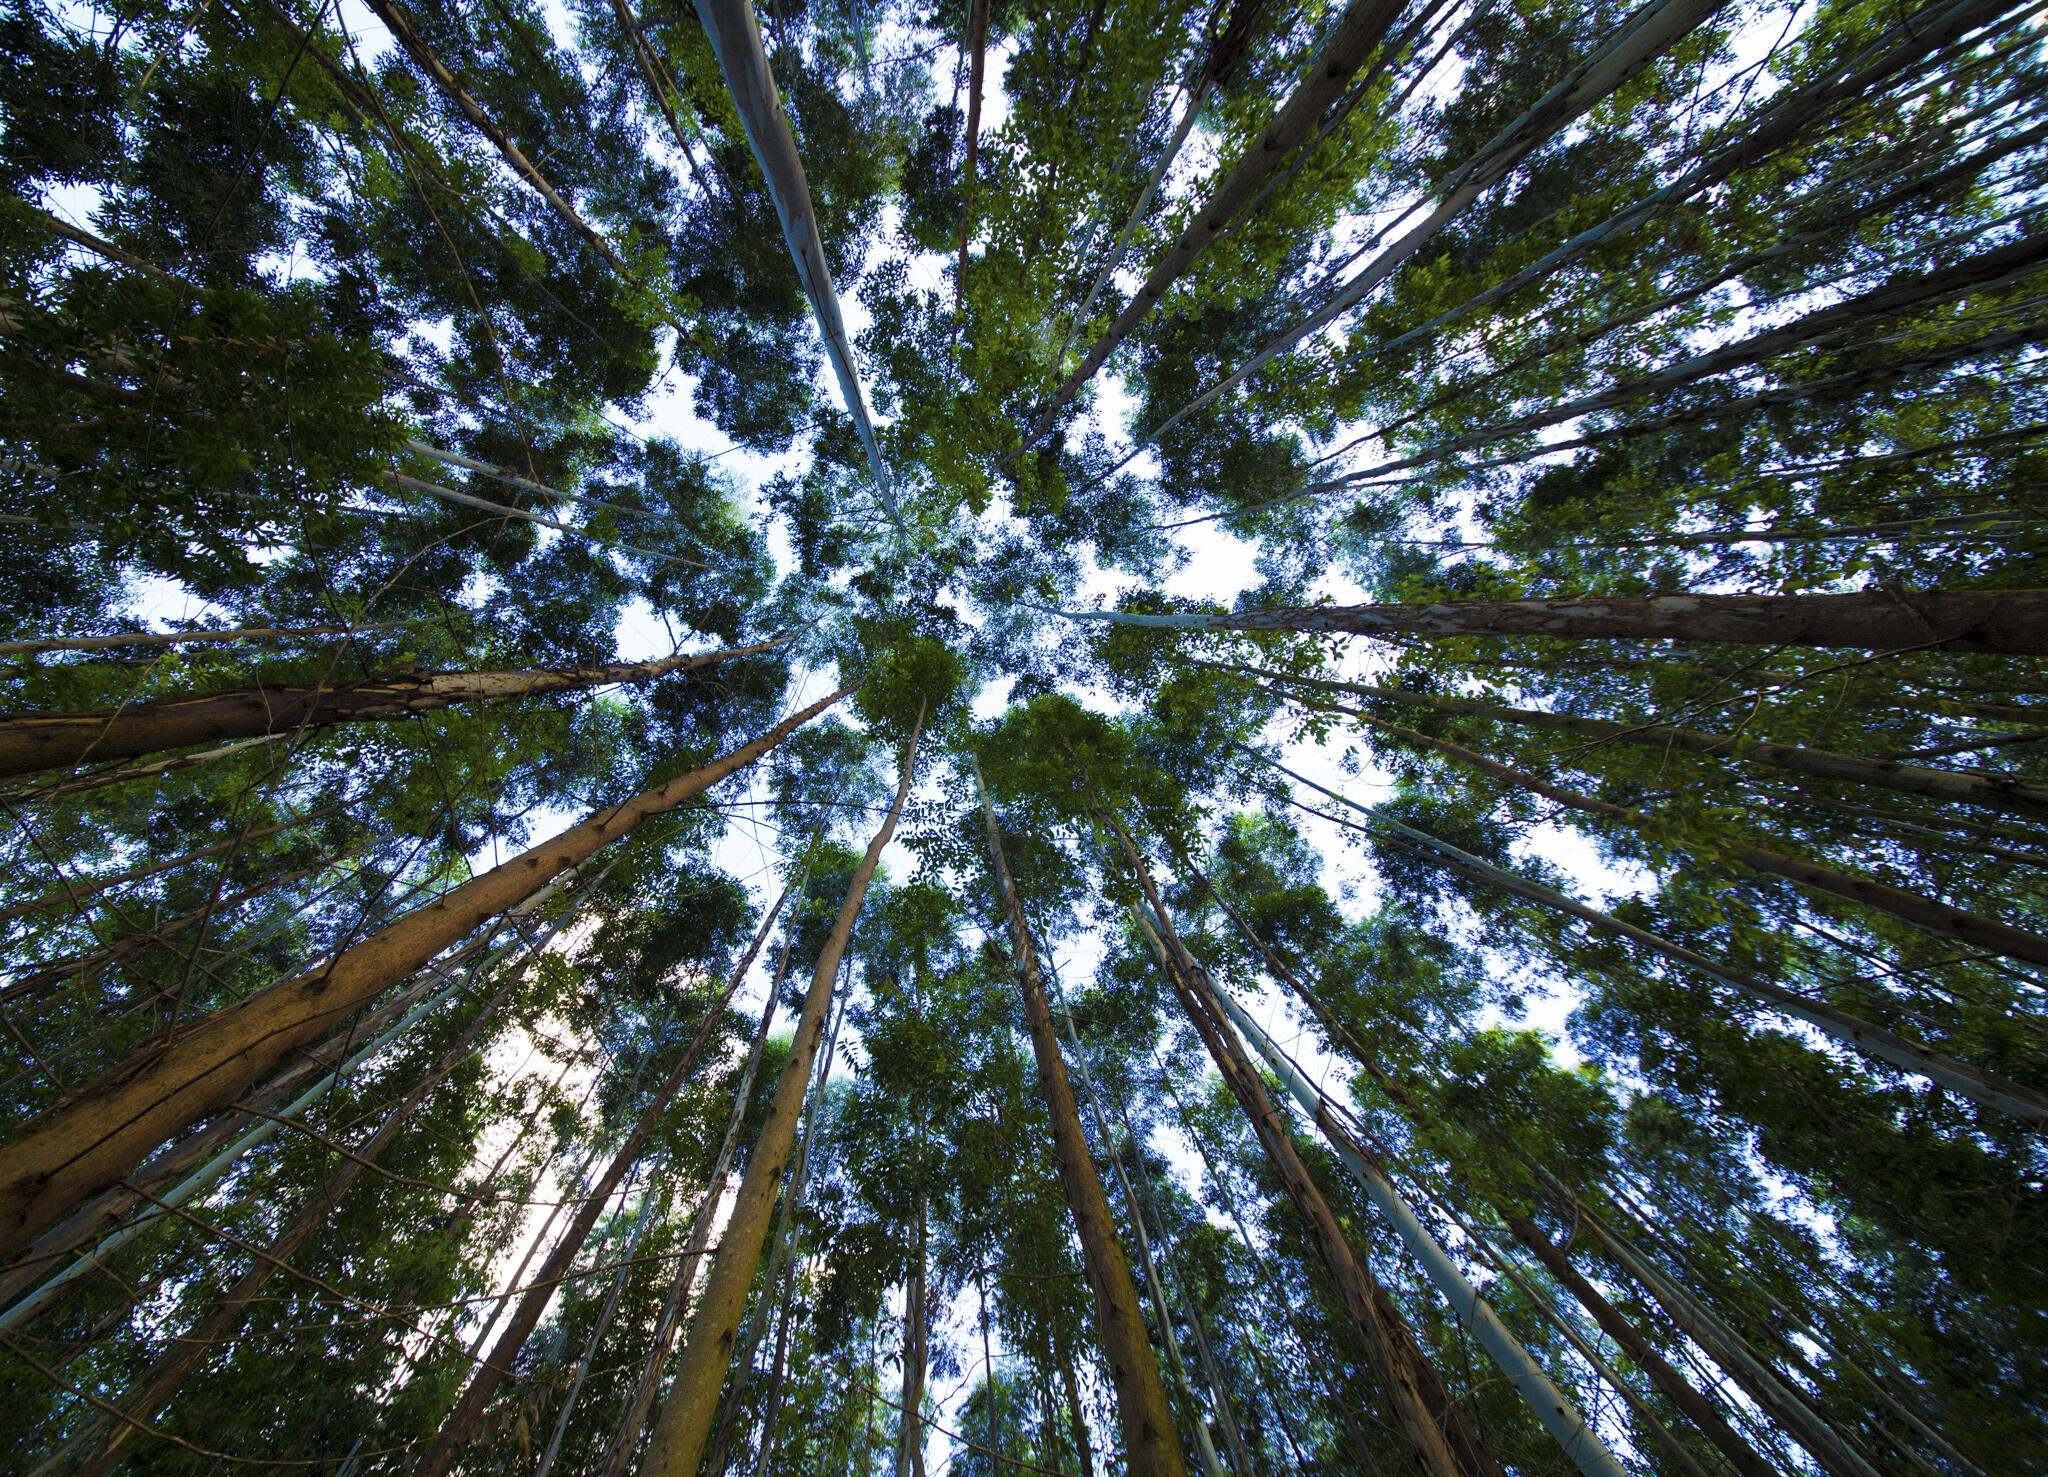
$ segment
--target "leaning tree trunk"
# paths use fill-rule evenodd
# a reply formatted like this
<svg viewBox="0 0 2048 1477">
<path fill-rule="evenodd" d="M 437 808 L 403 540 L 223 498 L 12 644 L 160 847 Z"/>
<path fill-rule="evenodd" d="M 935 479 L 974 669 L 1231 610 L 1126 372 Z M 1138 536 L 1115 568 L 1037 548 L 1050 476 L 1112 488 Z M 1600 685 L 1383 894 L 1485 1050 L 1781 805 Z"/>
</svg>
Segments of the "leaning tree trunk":
<svg viewBox="0 0 2048 1477">
<path fill-rule="evenodd" d="M 981 784 L 978 762 L 975 770 L 989 846 L 990 865 L 1007 921 L 1042 1091 L 1048 1105 L 1060 1178 L 1075 1222 L 1124 1431 L 1127 1463 L 1134 1474 L 1181 1474 L 1185 1469 L 1158 1366 L 1147 1337 L 1134 1283 L 1115 1230 L 1106 1195 L 1083 1135 L 1077 1101 L 1060 1051 L 1028 925 L 1006 861 L 993 809 Z"/>
<path fill-rule="evenodd" d="M 928 1210 L 925 1197 L 920 1194 L 912 1262 L 906 1282 L 901 1395 L 895 1477 L 925 1477 L 921 1404 L 929 1360 L 927 1324 Z"/>
<path fill-rule="evenodd" d="M 487 1001 L 449 1049 L 389 1113 L 375 1132 L 349 1152 L 333 1176 L 289 1219 L 251 1266 L 192 1329 L 174 1340 L 169 1350 L 115 1403 L 125 1419 L 116 1420 L 89 1456 L 70 1471 L 73 1477 L 98 1477 L 116 1463 L 144 1424 L 174 1396 L 187 1377 L 233 1336 L 268 1283 L 332 1216 L 349 1189 L 399 1135 L 429 1094 L 472 1054 L 479 1037 L 493 1022 L 511 990 L 508 985 Z"/>
<path fill-rule="evenodd" d="M 164 1140 L 236 1101 L 301 1047 L 497 915 L 527 898 L 649 818 L 666 812 L 750 764 L 847 694 L 844 688 L 782 721 L 765 734 L 701 768 L 591 815 L 579 824 L 415 910 L 319 967 L 189 1025 L 167 1042 L 144 1047 L 0 1150 L 0 1256 L 6 1256 L 80 1201 L 114 1185 Z"/>
<path fill-rule="evenodd" d="M 624 1477 L 657 1394 L 661 1369 L 670 1351 L 701 1262 L 738 1142 L 789 964 L 795 932 L 793 924 L 786 929 L 765 1004 L 736 1087 L 727 1130 L 705 1184 L 705 1188 L 629 1404 L 615 1434 L 602 1477 Z M 793 878 L 776 904 L 778 912 L 796 884 Z"/>
<path fill-rule="evenodd" d="M 730 1362 L 741 1311 L 761 1255 L 782 1172 L 790 1156 L 812 1066 L 819 1049 L 838 968 L 869 885 L 895 829 L 911 787 L 924 715 L 922 705 L 902 757 L 899 783 L 892 805 L 852 876 L 842 905 L 820 952 L 784 1070 L 720 1241 L 699 1307 L 692 1320 L 673 1387 L 658 1416 L 641 1470 L 651 1477 L 695 1477 Z"/>
<path fill-rule="evenodd" d="M 1958 1060 L 1835 1007 L 1742 972 L 1654 932 L 1492 864 L 1426 832 L 1383 816 L 1375 816 L 1363 806 L 1275 762 L 1274 768 L 1369 818 L 1403 849 L 1472 878 L 1633 941 L 1671 961 L 1693 968 L 1776 1010 L 1800 1020 L 1861 1055 L 1924 1077 L 1977 1103 L 2031 1123 L 2048 1123 L 2048 1097 L 2029 1087 Z M 1341 825 L 1366 831 L 1341 817 L 1329 817 Z"/>
<path fill-rule="evenodd" d="M 1373 1371 L 1418 1462 L 1433 1477 L 1454 1477 L 1460 1473 L 1501 1474 L 1501 1468 L 1450 1399 L 1375 1276 L 1349 1242 L 1329 1204 L 1303 1164 L 1263 1083 L 1222 1012 L 1205 999 L 1206 986 L 1139 914 L 1138 918 L 1182 1007 L 1244 1111 L 1269 1162 L 1306 1223 L 1313 1246 L 1337 1286 L 1347 1312 L 1363 1338 Z M 1113 816 L 1100 816 L 1150 900 L 1157 897 L 1141 855 Z"/>
<path fill-rule="evenodd" d="M 1337 682 L 1224 663 L 1200 664 L 1248 677 L 1353 694 L 1446 714 L 1556 731 L 1592 739 L 1762 763 L 1797 774 L 1888 789 L 1911 795 L 1995 808 L 2037 821 L 2048 818 L 2048 786 L 1994 775 L 1973 774 L 1775 742 L 1740 734 L 1723 734 L 1657 723 L 1631 724 L 1550 711 L 1505 708 L 1474 699 L 1363 684 Z"/>
<path fill-rule="evenodd" d="M 1304 72 L 1293 93 L 1219 181 L 1178 239 L 1157 259 L 1137 293 L 1052 396 L 1027 438 L 1032 444 L 1043 438 L 1069 403 L 1180 277 L 1289 161 L 1295 150 L 1308 141 L 1328 108 L 1339 99 L 1350 79 L 1373 53 L 1402 9 L 1401 0 L 1352 0 L 1326 44 Z"/>
<path fill-rule="evenodd" d="M 1978 948 L 2035 964 L 2048 964 L 2048 938 L 1871 878 L 1745 844 L 1712 848 L 1715 853 L 1756 873 L 1791 880 L 1802 887 L 1886 912 L 1916 927 Z M 1404 743 L 1437 752 L 1466 765 L 1574 809 L 1621 823 L 1656 838 L 1663 827 L 1656 817 L 1586 795 L 1452 741 L 1394 724 L 1355 709 L 1332 703 L 1325 709 L 1354 717 Z"/>
<path fill-rule="evenodd" d="M 967 46 L 970 57 L 969 103 L 966 124 L 962 171 L 962 215 L 954 293 L 954 311 L 957 319 L 962 309 L 972 227 L 989 19 L 989 0 L 970 0 Z"/>
<path fill-rule="evenodd" d="M 287 734 L 338 724 L 408 717 L 458 704 L 582 690 L 615 683 L 642 682 L 773 649 L 780 640 L 697 654 L 681 654 L 650 662 L 515 671 L 423 672 L 337 687 L 319 686 L 257 687 L 168 699 L 95 712 L 0 716 L 0 777 L 123 758 L 225 739 Z"/>
<path fill-rule="evenodd" d="M 1935 647 L 1996 654 L 2048 655 L 2048 589 L 1781 595 L 1696 594 L 1443 602 L 1427 604 L 1271 608 L 1233 613 L 1058 612 L 1072 619 L 1105 621 L 1128 626 L 1189 631 L 1294 631 L 1311 634 L 1412 635 L 1427 637 L 1493 636 L 1686 641 L 1892 651 Z"/>
<path fill-rule="evenodd" d="M 635 1165 L 676 1094 L 692 1074 L 703 1051 L 722 1024 L 726 1008 L 746 976 L 772 928 L 775 914 L 770 910 L 716 997 L 706 1000 L 703 1019 L 679 1059 L 655 1091 L 646 1108 L 585 1198 L 542 1266 L 533 1286 L 523 1295 L 487 1357 L 480 1362 L 457 1405 L 444 1422 L 431 1449 L 416 1470 L 415 1477 L 440 1477 L 452 1466 L 563 1280 L 614 1191 Z"/>
</svg>

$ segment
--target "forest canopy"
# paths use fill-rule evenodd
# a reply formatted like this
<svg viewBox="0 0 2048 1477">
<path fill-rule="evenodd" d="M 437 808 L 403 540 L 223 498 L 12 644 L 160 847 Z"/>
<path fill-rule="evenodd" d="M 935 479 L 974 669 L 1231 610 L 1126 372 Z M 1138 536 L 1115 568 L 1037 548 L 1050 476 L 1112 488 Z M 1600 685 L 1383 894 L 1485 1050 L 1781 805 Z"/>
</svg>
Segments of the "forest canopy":
<svg viewBox="0 0 2048 1477">
<path fill-rule="evenodd" d="M 944 7 L 880 0 L 11 0 L 0 13 L 0 1040 L 0 1468 L 27 1473 L 661 1474 L 1589 1477 L 1988 1477 L 2048 1463 L 2048 280 L 2048 27 L 2013 0 L 966 0 Z"/>
</svg>

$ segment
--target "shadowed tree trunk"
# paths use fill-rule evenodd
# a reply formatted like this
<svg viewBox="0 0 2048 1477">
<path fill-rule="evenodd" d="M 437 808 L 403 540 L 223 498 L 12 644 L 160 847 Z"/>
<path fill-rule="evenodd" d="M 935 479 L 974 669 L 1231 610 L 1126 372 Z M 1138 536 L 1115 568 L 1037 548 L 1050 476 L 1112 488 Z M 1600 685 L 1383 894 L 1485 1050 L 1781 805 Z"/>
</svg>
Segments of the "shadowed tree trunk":
<svg viewBox="0 0 2048 1477">
<path fill-rule="evenodd" d="M 704 653 L 682 654 L 650 662 L 517 671 L 425 672 L 335 687 L 315 686 L 254 687 L 164 700 L 96 712 L 0 716 L 0 777 L 121 758 L 223 739 L 283 734 L 342 723 L 400 718 L 465 703 L 516 698 L 644 681 L 766 651 L 782 644 L 780 640 Z"/>
<path fill-rule="evenodd" d="M 233 1102 L 270 1073 L 293 1052 L 487 922 L 654 816 L 667 812 L 758 759 L 852 690 L 843 689 L 786 718 L 773 729 L 708 765 L 593 814 L 577 825 L 413 911 L 310 973 L 285 981 L 181 1029 L 171 1040 L 142 1048 L 0 1150 L 0 1255 L 9 1254 L 78 1202 L 116 1183 L 160 1143 Z"/>
<path fill-rule="evenodd" d="M 869 885 L 895 829 L 910 791 L 924 716 L 922 704 L 902 756 L 899 784 L 890 809 L 849 882 L 848 890 L 818 958 L 788 1058 L 716 1253 L 701 1302 L 691 1322 L 673 1386 L 658 1415 L 641 1469 L 649 1477 L 695 1477 L 729 1367 L 741 1313 L 760 1258 L 783 1169 L 789 1160 L 813 1064 L 819 1049 L 838 968 Z"/>
</svg>

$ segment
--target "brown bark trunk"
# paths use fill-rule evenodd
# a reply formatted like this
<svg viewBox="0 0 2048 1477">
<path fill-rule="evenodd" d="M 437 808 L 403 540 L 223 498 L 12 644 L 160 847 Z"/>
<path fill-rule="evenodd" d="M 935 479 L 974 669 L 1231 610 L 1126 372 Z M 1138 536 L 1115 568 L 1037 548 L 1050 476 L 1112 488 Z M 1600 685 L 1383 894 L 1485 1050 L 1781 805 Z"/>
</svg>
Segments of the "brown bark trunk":
<svg viewBox="0 0 2048 1477">
<path fill-rule="evenodd" d="M 1557 731 L 1594 739 L 1764 763 L 1787 771 L 2004 810 L 2037 821 L 2048 815 L 2048 786 L 1992 776 L 1969 774 L 1751 738 L 1660 724 L 1630 724 L 1547 711 L 1503 708 L 1477 700 L 1393 688 L 1311 679 L 1260 669 L 1216 663 L 1203 665 L 1302 686 L 1339 691 L 1437 712 Z"/>
<path fill-rule="evenodd" d="M 1388 0 L 1352 0 L 1323 49 L 1306 70 L 1295 90 L 1259 135 L 1225 173 L 1177 241 L 1161 255 L 1128 305 L 1089 349 L 1080 366 L 1060 385 L 1033 427 L 1028 441 L 1035 443 L 1051 429 L 1059 414 L 1154 306 L 1313 133 L 1325 112 L 1343 93 L 1350 80 L 1372 54 L 1403 7 Z"/>
<path fill-rule="evenodd" d="M 1139 919 L 1184 1010 L 1248 1118 L 1269 1161 L 1309 1229 L 1311 1241 L 1337 1287 L 1347 1312 L 1363 1337 L 1376 1376 L 1423 1469 L 1437 1477 L 1452 1477 L 1461 1472 L 1500 1477 L 1500 1466 L 1449 1399 L 1406 1324 L 1367 1265 L 1352 1248 L 1330 1206 L 1302 1163 L 1256 1068 L 1249 1062 L 1233 1027 L 1209 994 L 1209 985 L 1174 933 L 1142 855 L 1115 818 L 1104 813 L 1101 817 L 1116 840 L 1154 915 L 1169 932 L 1162 938 L 1140 914 Z"/>
<path fill-rule="evenodd" d="M 1531 1250 L 1562 1286 L 1591 1314 L 1599 1326 L 1745 1477 L 1773 1477 L 1777 1469 L 1727 1424 L 1716 1407 L 1679 1372 L 1571 1263 L 1566 1253 L 1526 1217 L 1508 1213 L 1503 1219 L 1518 1240 Z"/>
<path fill-rule="evenodd" d="M 0 777 L 123 758 L 223 739 L 283 734 L 335 724 L 407 717 L 463 703 L 523 697 L 653 679 L 772 649 L 779 641 L 645 662 L 524 671 L 426 672 L 336 687 L 311 686 L 240 689 L 74 714 L 29 714 L 0 718 Z"/>
<path fill-rule="evenodd" d="M 56 637 L 0 642 L 0 656 L 34 655 L 64 651 L 93 651 L 139 647 L 228 643 L 243 641 L 298 641 L 331 636 L 354 636 L 398 630 L 413 623 L 408 620 L 388 620 L 352 625 L 323 625 L 293 628 L 259 626 L 214 630 L 203 629 L 180 632 L 133 632 L 98 636 Z"/>
<path fill-rule="evenodd" d="M 185 1027 L 169 1041 L 144 1047 L 0 1151 L 0 1257 L 11 1253 L 67 1209 L 114 1184 L 162 1141 L 235 1101 L 297 1049 L 473 931 L 650 818 L 672 809 L 759 758 L 847 694 L 845 688 L 794 714 L 760 737 L 702 768 L 593 814 L 574 827 L 420 907 L 319 967 Z"/>
<path fill-rule="evenodd" d="M 966 44 L 970 57 L 969 99 L 964 146 L 962 184 L 962 216 L 954 297 L 955 318 L 961 314 L 972 226 L 978 152 L 978 142 L 984 82 L 986 44 L 989 19 L 989 0 L 971 0 Z"/>
<path fill-rule="evenodd" d="M 636 1124 L 582 1202 L 540 1270 L 535 1284 L 523 1294 L 490 1353 L 477 1367 L 470 1382 L 416 1472 L 416 1477 L 440 1477 L 450 1468 L 481 1419 L 505 1372 L 511 1368 L 614 1192 L 636 1163 L 673 1099 L 692 1074 L 703 1051 L 720 1027 L 730 1000 L 744 980 L 771 928 L 773 912 L 762 924 L 716 997 L 706 1002 L 703 1019 L 675 1066 L 660 1084 Z"/>
<path fill-rule="evenodd" d="M 1149 615 L 1118 612 L 1066 612 L 1071 616 L 1134 626 L 1204 631 L 1287 630 L 1320 634 L 1539 637 L 1586 639 L 1670 640 L 1891 651 L 1937 647 L 1976 652 L 2048 656 L 2048 589 L 1781 595 L 1696 594 L 1449 602 L 1430 604 L 1274 608 L 1230 614 Z"/>
<path fill-rule="evenodd" d="M 993 874 L 1007 921 L 1042 1091 L 1048 1105 L 1060 1178 L 1075 1222 L 1124 1431 L 1128 1465 L 1133 1474 L 1182 1474 L 1185 1468 L 1156 1359 L 1148 1341 L 1130 1269 L 1116 1235 L 1106 1195 L 1082 1133 L 1077 1101 L 1060 1051 L 1028 927 L 1002 848 L 1000 833 L 984 789 L 981 799 Z"/>
<path fill-rule="evenodd" d="M 695 1477 L 732 1356 L 739 1320 L 761 1253 L 782 1172 L 791 1153 L 838 968 L 869 885 L 895 829 L 910 790 L 924 714 L 921 708 L 902 757 L 899 785 L 890 809 L 862 858 L 818 958 L 787 1062 L 718 1247 L 699 1307 L 691 1321 L 674 1384 L 656 1420 L 641 1470 L 650 1477 Z"/>
<path fill-rule="evenodd" d="M 530 185 L 563 220 L 592 245 L 621 276 L 631 279 L 629 268 L 606 239 L 576 211 L 497 124 L 425 42 L 408 19 L 390 0 L 368 0 L 371 9 L 413 61 L 496 149 L 513 171 Z"/>
<path fill-rule="evenodd" d="M 187 1334 L 181 1336 L 117 1404 L 132 1421 L 146 1422 L 169 1402 L 187 1377 L 211 1356 L 218 1345 L 231 1339 L 264 1287 L 331 1216 L 348 1190 L 401 1132 L 429 1093 L 471 1054 L 481 1033 L 491 1024 L 509 992 L 502 988 L 479 1012 L 448 1051 L 385 1118 L 377 1130 L 343 1162 L 326 1184 L 287 1222 L 256 1261 Z M 73 1470 L 73 1477 L 97 1477 L 120 1459 L 122 1451 L 139 1432 L 138 1426 L 125 1421 L 116 1423 L 88 1458 Z"/>
</svg>

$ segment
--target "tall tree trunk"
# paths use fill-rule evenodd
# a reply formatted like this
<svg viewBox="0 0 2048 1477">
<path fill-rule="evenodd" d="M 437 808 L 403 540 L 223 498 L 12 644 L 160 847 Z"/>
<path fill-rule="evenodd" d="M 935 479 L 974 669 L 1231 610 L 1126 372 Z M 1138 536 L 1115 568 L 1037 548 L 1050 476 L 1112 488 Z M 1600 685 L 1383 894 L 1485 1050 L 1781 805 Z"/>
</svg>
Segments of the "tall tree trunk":
<svg viewBox="0 0 2048 1477">
<path fill-rule="evenodd" d="M 1076 1448 L 1081 1477 L 1094 1477 L 1094 1458 L 1089 1428 L 1079 1393 L 1078 1382 L 1070 1352 L 1061 1361 L 1061 1370 L 1063 1395 L 1068 1421 Z"/>
<path fill-rule="evenodd" d="M 1803 887 L 1883 911 L 1920 928 L 1979 948 L 2036 964 L 2048 964 L 2048 938 L 1870 878 L 1744 844 L 1713 847 L 1713 854 L 1760 874 L 1785 878 Z M 1354 717 L 1404 743 L 1441 753 L 1463 764 L 1577 810 L 1618 822 L 1658 839 L 1663 828 L 1657 817 L 1583 794 L 1458 743 L 1387 722 L 1356 709 L 1332 703 L 1325 709 Z"/>
<path fill-rule="evenodd" d="M 927 1327 L 928 1208 L 925 1197 L 920 1194 L 911 1269 L 906 1280 L 901 1395 L 895 1477 L 924 1477 L 921 1401 L 929 1362 Z"/>
<path fill-rule="evenodd" d="M 971 0 L 966 42 L 970 60 L 969 102 L 966 123 L 962 172 L 962 214 L 954 297 L 955 318 L 961 314 L 972 226 L 989 18 L 989 0 Z"/>
<path fill-rule="evenodd" d="M 1304 72 L 1293 93 L 1254 140 L 1221 177 L 1180 237 L 1157 259 L 1137 293 L 1053 395 L 1031 430 L 1027 444 L 1042 440 L 1079 391 L 1198 257 L 1258 195 L 1262 186 L 1286 165 L 1297 148 L 1309 140 L 1327 109 L 1340 98 L 1348 82 L 1380 44 L 1402 8 L 1400 0 L 1352 0 L 1328 41 Z"/>
<path fill-rule="evenodd" d="M 1545 729 L 1593 739 L 1763 763 L 1794 773 L 1888 789 L 1914 795 L 2000 809 L 2037 821 L 2048 817 L 2048 786 L 1995 776 L 1964 773 L 1768 741 L 1741 734 L 1722 734 L 1656 723 L 1632 724 L 1547 711 L 1505 708 L 1477 700 L 1389 687 L 1329 681 L 1222 663 L 1204 663 L 1220 670 L 1329 691 L 1340 691 L 1446 714 Z"/>
<path fill-rule="evenodd" d="M 731 1000 L 748 973 L 772 927 L 773 913 L 761 924 L 721 990 L 706 1001 L 702 1021 L 676 1063 L 658 1087 L 636 1123 L 582 1202 L 544 1263 L 534 1285 L 525 1292 L 485 1360 L 479 1363 L 464 1393 L 443 1424 L 430 1450 L 417 1469 L 414 1477 L 443 1477 L 475 1430 L 497 1388 L 547 1308 L 611 1196 L 636 1163 L 679 1089 L 689 1080 L 704 1049 L 717 1033 Z"/>
<path fill-rule="evenodd" d="M 376 1131 L 354 1149 L 325 1184 L 285 1224 L 254 1263 L 194 1327 L 173 1342 L 168 1350 L 117 1403 L 129 1420 L 115 1422 L 89 1456 L 72 1470 L 75 1477 L 97 1477 L 113 1465 L 140 1430 L 133 1422 L 146 1422 L 168 1403 L 188 1376 L 214 1354 L 217 1346 L 232 1339 L 258 1296 L 282 1267 L 331 1218 L 348 1190 L 394 1141 L 429 1094 L 471 1055 L 484 1031 L 494 1023 L 510 990 L 504 986 L 483 1006 L 455 1042 L 390 1112 Z"/>
<path fill-rule="evenodd" d="M 1039 1075 L 1040 1090 L 1048 1105 L 1060 1178 L 1075 1224 L 1124 1433 L 1127 1465 L 1139 1477 L 1157 1473 L 1177 1477 L 1185 1470 L 1159 1370 L 1146 1334 L 1137 1296 L 1102 1185 L 1082 1132 L 1077 1101 L 1060 1052 L 1030 931 L 1005 858 L 994 812 L 980 781 L 978 762 L 975 771 L 988 841 L 991 870 L 1006 918 Z"/>
<path fill-rule="evenodd" d="M 310 973 L 288 980 L 181 1029 L 169 1042 L 146 1046 L 0 1150 L 0 1256 L 8 1255 L 77 1203 L 117 1182 L 164 1140 L 230 1104 L 275 1070 L 295 1049 L 319 1037 L 333 1021 L 361 1007 L 479 927 L 654 816 L 666 812 L 755 761 L 847 694 L 845 688 L 792 715 L 764 734 L 710 764 L 606 809 L 394 922 Z"/>
<path fill-rule="evenodd" d="M 566 199 L 531 162 L 425 42 L 407 16 L 390 0 L 368 0 L 369 6 L 397 42 L 436 86 L 495 148 L 515 174 L 527 182 L 557 214 L 600 253 L 614 270 L 631 282 L 632 272 L 607 240 Z"/>
<path fill-rule="evenodd" d="M 1270 1163 L 1307 1226 L 1319 1259 L 1329 1272 L 1350 1317 L 1363 1338 L 1374 1373 L 1421 1467 L 1433 1477 L 1455 1477 L 1459 1472 L 1501 1477 L 1501 1468 L 1453 1404 L 1374 1274 L 1352 1247 L 1323 1194 L 1300 1159 L 1278 1113 L 1229 1022 L 1207 997 L 1207 985 L 1140 913 L 1138 918 L 1182 1007 L 1246 1115 Z M 1113 816 L 1097 812 L 1159 917 L 1164 914 L 1142 856 Z"/>
<path fill-rule="evenodd" d="M 199 629 L 177 632 L 130 632 L 97 636 L 53 637 L 0 642 L 0 656 L 36 655 L 64 651 L 93 651 L 147 647 L 268 641 L 293 642 L 334 636 L 353 637 L 406 628 L 414 623 L 409 619 L 397 619 L 349 625 L 321 625 L 291 628 L 262 626 L 216 629 Z"/>
<path fill-rule="evenodd" d="M 1674 962 L 1696 969 L 1752 998 L 1808 1024 L 1849 1049 L 1903 1071 L 1922 1076 L 1981 1105 L 2033 1123 L 2048 1122 L 2048 1097 L 2026 1086 L 1976 1068 L 1850 1014 L 1735 969 L 1655 933 L 1496 866 L 1414 827 L 1378 815 L 1301 775 L 1275 764 L 1284 774 L 1367 816 L 1405 850 L 1518 896 L 1626 938 Z M 1340 825 L 1367 830 L 1341 817 L 1331 817 Z"/>
<path fill-rule="evenodd" d="M 1678 1371 L 1571 1263 L 1567 1254 L 1527 1217 L 1511 1213 L 1503 1217 L 1510 1230 L 1537 1258 L 1672 1403 L 1680 1409 L 1743 1477 L 1772 1477 L 1777 1469 L 1727 1423 L 1717 1408 Z"/>
<path fill-rule="evenodd" d="M 737 1147 L 790 960 L 795 934 L 794 923 L 787 927 L 765 1003 L 738 1082 L 728 1126 L 709 1176 L 637 1383 L 608 1455 L 603 1477 L 622 1477 L 629 1465 L 659 1388 L 661 1369 L 671 1349 L 703 1255 Z M 794 876 L 779 898 L 766 923 L 771 923 L 799 882 Z"/>
<path fill-rule="evenodd" d="M 779 97 L 750 0 L 695 0 L 696 11 L 710 42 L 763 175 L 802 286 L 808 298 L 847 411 L 861 439 L 886 514 L 900 530 L 903 525 L 893 486 L 876 438 L 819 233 L 806 176 L 783 104 Z"/>
<path fill-rule="evenodd" d="M 1971 590 L 1792 595 L 1735 595 L 1705 594 L 1443 602 L 1433 604 L 1273 608 L 1228 614 L 1060 611 L 1071 619 L 1106 621 L 1129 626 L 1192 631 L 1284 630 L 1315 634 L 1458 636 L 1533 636 L 1584 639 L 1667 640 L 1893 651 L 1937 647 L 1976 652 L 2048 656 L 2048 590 Z"/>
<path fill-rule="evenodd" d="M 779 640 L 711 652 L 677 655 L 650 662 L 517 671 L 425 672 L 341 686 L 257 687 L 160 700 L 94 712 L 20 715 L 0 718 L 0 777 L 136 756 L 222 739 L 286 734 L 338 724 L 408 717 L 458 704 L 581 690 L 617 683 L 638 683 L 769 650 L 784 643 Z"/>
<path fill-rule="evenodd" d="M 791 1152 L 813 1062 L 817 1054 L 839 964 L 882 852 L 892 838 L 911 787 L 924 716 L 922 706 L 902 757 L 899 784 L 890 809 L 849 882 L 848 891 L 820 953 L 785 1068 L 719 1244 L 702 1299 L 691 1323 L 673 1386 L 657 1417 L 642 1470 L 649 1477 L 695 1477 L 729 1365 L 740 1315 L 760 1256 L 781 1175 Z"/>
</svg>

